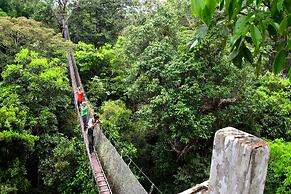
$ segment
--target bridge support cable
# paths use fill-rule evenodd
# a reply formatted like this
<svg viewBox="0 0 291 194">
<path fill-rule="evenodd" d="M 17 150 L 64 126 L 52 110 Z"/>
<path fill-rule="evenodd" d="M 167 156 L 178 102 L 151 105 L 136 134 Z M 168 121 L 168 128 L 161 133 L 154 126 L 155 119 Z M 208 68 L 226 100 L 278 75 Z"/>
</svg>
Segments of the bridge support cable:
<svg viewBox="0 0 291 194">
<path fill-rule="evenodd" d="M 112 194 L 112 192 L 107 180 L 106 176 L 104 172 L 97 154 L 96 155 L 95 149 L 91 155 L 89 151 L 88 140 L 86 132 L 84 129 L 83 121 L 78 107 L 77 101 L 77 97 L 74 93 L 74 103 L 77 111 L 82 133 L 83 138 L 86 148 L 87 153 L 93 173 L 94 178 L 99 192 L 101 194 Z M 68 54 L 69 72 L 71 80 L 72 87 L 75 92 L 79 86 L 83 87 L 82 86 L 81 80 L 77 69 L 74 57 L 73 49 L 71 47 L 70 50 Z M 63 35 L 68 42 L 70 40 L 68 28 L 66 23 L 62 21 L 63 27 Z"/>
</svg>

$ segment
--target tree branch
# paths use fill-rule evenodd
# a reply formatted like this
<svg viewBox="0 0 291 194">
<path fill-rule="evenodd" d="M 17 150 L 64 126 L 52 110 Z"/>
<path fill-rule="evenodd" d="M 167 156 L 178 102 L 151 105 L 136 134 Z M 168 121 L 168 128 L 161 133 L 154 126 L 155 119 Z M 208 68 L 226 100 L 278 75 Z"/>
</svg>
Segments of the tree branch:
<svg viewBox="0 0 291 194">
<path fill-rule="evenodd" d="M 218 109 L 218 108 L 222 108 L 232 103 L 236 102 L 237 98 L 226 98 L 224 99 L 218 99 L 220 100 L 216 99 L 211 101 L 206 101 L 202 106 L 198 108 L 198 111 L 201 113 L 203 113 Z"/>
<path fill-rule="evenodd" d="M 177 157 L 176 162 L 180 160 L 186 153 L 194 147 L 197 141 L 194 139 L 195 140 L 191 140 L 193 141 L 191 142 L 185 146 L 178 156 Z"/>
</svg>

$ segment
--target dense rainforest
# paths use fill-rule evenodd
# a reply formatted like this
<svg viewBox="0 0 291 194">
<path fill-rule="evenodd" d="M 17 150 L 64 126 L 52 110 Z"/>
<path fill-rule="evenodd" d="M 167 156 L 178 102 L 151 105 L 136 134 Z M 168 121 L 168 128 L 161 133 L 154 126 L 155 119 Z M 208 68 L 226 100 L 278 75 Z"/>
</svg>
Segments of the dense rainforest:
<svg viewBox="0 0 291 194">
<path fill-rule="evenodd" d="M 231 126 L 262 138 L 269 142 L 271 151 L 264 194 L 291 194 L 291 39 L 291 2 L 287 0 L 191 0 L 44 0 L 0 0 L 0 193 L 97 193 L 81 134 L 73 101 L 73 93 L 68 73 L 67 54 L 72 46 L 85 90 L 94 110 L 100 114 L 103 121 L 102 128 L 118 146 L 119 151 L 132 158 L 157 186 L 162 192 L 168 194 L 181 192 L 208 179 L 209 175 L 214 133 L 221 128 Z M 65 15 L 72 41 L 64 41 L 61 19 Z M 147 184 L 143 176 L 137 173 L 139 180 L 143 185 Z"/>
</svg>

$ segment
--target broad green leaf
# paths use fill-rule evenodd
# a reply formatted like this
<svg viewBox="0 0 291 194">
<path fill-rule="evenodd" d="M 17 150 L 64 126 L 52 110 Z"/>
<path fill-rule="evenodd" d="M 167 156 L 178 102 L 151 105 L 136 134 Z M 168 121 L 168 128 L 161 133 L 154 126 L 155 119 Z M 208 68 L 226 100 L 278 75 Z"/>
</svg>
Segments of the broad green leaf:
<svg viewBox="0 0 291 194">
<path fill-rule="evenodd" d="M 277 36 L 278 34 L 279 24 L 274 22 L 273 22 L 271 23 L 267 26 L 267 28 L 268 34 L 272 36 Z"/>
<path fill-rule="evenodd" d="M 284 34 L 283 33 L 287 27 L 288 25 L 288 18 L 287 17 L 283 17 L 285 18 L 281 21 L 278 31 L 280 34 Z"/>
<path fill-rule="evenodd" d="M 278 31 L 279 30 L 279 26 L 281 25 L 277 24 L 279 23 L 273 22 L 270 24 Z"/>
<path fill-rule="evenodd" d="M 258 26 L 252 25 L 250 29 L 250 31 L 251 37 L 256 47 L 257 48 L 258 48 L 261 42 L 262 38 L 262 36 L 260 30 L 256 27 Z"/>
<path fill-rule="evenodd" d="M 277 5 L 277 9 L 279 12 L 283 10 L 283 6 L 284 0 L 278 0 Z"/>
<path fill-rule="evenodd" d="M 204 15 L 206 16 L 205 20 L 207 25 L 209 26 L 211 22 L 211 20 L 214 14 L 216 8 L 219 2 L 219 0 L 205 0 L 206 2 L 205 7 L 203 11 L 204 12 L 203 16 Z"/>
<path fill-rule="evenodd" d="M 229 6 L 232 1 L 233 0 L 224 0 L 225 4 L 225 8 L 226 12 L 228 12 Z"/>
<path fill-rule="evenodd" d="M 205 6 L 205 1 L 203 0 L 191 0 L 191 11 L 193 15 L 198 17 L 198 18 L 202 19 L 202 12 Z"/>
<path fill-rule="evenodd" d="M 208 26 L 210 25 L 212 16 L 213 14 L 209 8 L 207 7 L 209 6 L 205 6 L 205 8 L 204 8 L 202 13 L 203 17 L 203 19 L 202 19 L 204 23 Z"/>
<path fill-rule="evenodd" d="M 257 78 L 261 73 L 262 61 L 262 55 L 261 53 L 258 59 L 258 61 L 256 65 L 256 74 Z"/>
<path fill-rule="evenodd" d="M 231 0 L 229 3 L 229 6 L 227 11 L 229 18 L 229 20 L 231 20 L 235 9 L 235 5 L 236 1 Z"/>
<path fill-rule="evenodd" d="M 277 54 L 274 61 L 273 66 L 273 71 L 276 75 L 277 74 L 282 71 L 283 67 L 285 63 L 286 57 L 285 51 L 284 50 L 280 50 Z"/>
<path fill-rule="evenodd" d="M 214 11 L 217 6 L 219 2 L 218 0 L 205 0 L 206 2 L 205 6 L 206 5 L 211 11 Z"/>
<path fill-rule="evenodd" d="M 200 19 L 206 24 L 209 26 L 211 22 L 211 20 L 214 14 L 215 9 L 218 3 L 218 0 L 192 0 L 191 3 L 191 10 L 193 15 L 198 17 Z"/>
<path fill-rule="evenodd" d="M 270 7 L 271 5 L 270 9 L 273 16 L 275 16 L 277 12 L 277 4 L 278 0 L 274 0 L 272 1 Z"/>
<path fill-rule="evenodd" d="M 234 34 L 236 35 L 240 35 L 244 36 L 247 31 L 249 19 L 250 19 L 250 15 L 246 16 L 241 16 L 237 21 L 234 28 Z"/>
<path fill-rule="evenodd" d="M 291 40 L 288 40 L 288 49 L 291 50 Z"/>
<path fill-rule="evenodd" d="M 290 66 L 288 73 L 289 80 L 291 83 L 291 68 Z"/>
</svg>

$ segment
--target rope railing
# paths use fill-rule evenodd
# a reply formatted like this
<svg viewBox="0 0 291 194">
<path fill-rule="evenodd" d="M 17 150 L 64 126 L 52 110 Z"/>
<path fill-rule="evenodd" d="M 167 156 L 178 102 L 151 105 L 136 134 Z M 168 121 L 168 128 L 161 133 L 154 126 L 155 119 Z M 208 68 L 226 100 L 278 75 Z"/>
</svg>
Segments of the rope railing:
<svg viewBox="0 0 291 194">
<path fill-rule="evenodd" d="M 76 63 L 75 62 L 73 52 L 74 51 L 70 50 L 69 60 L 71 61 L 70 70 L 70 72 L 71 76 L 75 79 L 72 79 L 72 85 L 75 91 L 78 87 L 78 86 L 82 88 L 84 92 L 84 97 L 88 107 L 88 116 L 90 117 L 93 115 L 94 111 L 90 102 L 87 96 L 81 81 L 81 79 L 78 72 Z M 162 194 L 162 193 L 159 189 L 154 183 L 142 170 L 130 157 L 121 153 L 119 153 L 122 158 L 126 158 L 129 162 L 128 167 L 130 167 L 130 164 L 133 164 L 138 171 L 142 174 L 151 185 L 151 187 L 148 193 L 150 194 L 155 190 Z M 120 144 L 116 142 L 113 138 L 111 138 L 110 134 L 105 132 L 105 133 L 110 141 L 114 144 L 116 148 L 121 148 Z M 82 118 L 79 111 L 76 112 L 78 112 L 78 116 L 80 120 L 82 130 L 84 128 L 84 124 L 82 120 Z M 88 141 L 87 138 L 84 137 L 85 144 L 88 145 Z M 77 105 L 77 101 L 75 98 L 75 106 L 78 107 Z M 106 183 L 109 185 L 107 179 L 105 178 Z M 96 157 L 99 161 L 99 159 L 96 153 Z M 87 145 L 87 152 L 89 152 L 88 147 Z M 102 173 L 104 173 L 103 171 L 102 169 Z"/>
<path fill-rule="evenodd" d="M 144 176 L 151 185 L 151 187 L 148 193 L 149 194 L 150 194 L 155 190 L 159 192 L 160 194 L 164 194 L 162 192 L 154 183 L 142 170 L 133 160 L 132 158 L 127 155 L 123 155 L 123 153 L 119 153 L 122 158 L 126 158 L 129 161 L 127 165 L 128 165 L 129 169 L 131 164 L 140 172 L 138 173 L 140 173 Z M 115 149 L 116 147 L 118 151 L 119 147 L 121 150 L 122 146 L 119 143 L 112 138 L 110 134 L 105 131 L 103 131 L 103 132 L 114 145 Z"/>
<path fill-rule="evenodd" d="M 84 129 L 84 125 L 79 109 L 77 101 L 77 97 L 74 92 L 74 104 L 77 110 L 77 112 L 81 128 L 81 131 L 85 145 L 87 153 L 93 173 L 93 176 L 97 186 L 98 192 L 101 194 L 112 194 L 112 192 L 102 167 L 99 159 L 95 151 L 95 149 L 91 156 L 89 150 L 88 141 L 86 133 Z M 73 48 L 72 50 L 71 46 L 68 54 L 69 72 L 71 80 L 73 91 L 78 91 L 77 90 L 78 86 L 82 86 L 81 80 L 78 71 L 75 61 L 74 57 Z M 67 25 L 63 24 L 63 32 L 64 36 L 67 41 L 70 41 L 69 33 Z"/>
<path fill-rule="evenodd" d="M 95 149 L 93 154 L 91 155 L 89 151 L 88 141 L 85 130 L 84 129 L 84 125 L 79 109 L 77 102 L 77 98 L 75 94 L 74 97 L 74 103 L 77 110 L 77 112 L 81 128 L 81 131 L 86 148 L 87 154 L 89 158 L 92 170 L 93 170 L 93 176 L 97 185 L 97 186 L 99 193 L 106 194 L 112 194 L 112 192 L 108 183 L 107 179 L 103 170 L 97 154 L 95 154 Z M 68 56 L 69 60 L 69 68 L 72 85 L 74 91 L 76 91 L 79 84 L 80 85 L 81 84 L 81 80 L 79 78 L 78 82 L 76 79 L 76 75 L 80 76 L 79 75 L 74 68 L 73 62 L 74 64 L 73 52 L 71 51 Z"/>
</svg>

